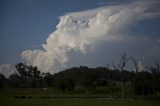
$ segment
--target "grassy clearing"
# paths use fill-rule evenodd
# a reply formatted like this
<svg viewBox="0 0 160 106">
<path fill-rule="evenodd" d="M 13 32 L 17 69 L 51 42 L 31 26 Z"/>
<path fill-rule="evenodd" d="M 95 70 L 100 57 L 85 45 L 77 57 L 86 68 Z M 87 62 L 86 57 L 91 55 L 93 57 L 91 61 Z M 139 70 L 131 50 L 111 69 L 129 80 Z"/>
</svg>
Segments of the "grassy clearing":
<svg viewBox="0 0 160 106">
<path fill-rule="evenodd" d="M 35 89 L 31 88 L 21 89 L 15 88 L 17 89 L 0 89 L 0 105 L 3 106 L 144 106 L 159 106 L 160 102 L 160 100 L 143 100 L 145 99 L 137 100 L 109 100 L 105 98 L 82 98 L 85 97 L 104 97 L 107 95 L 105 94 L 99 94 L 87 95 L 84 93 L 78 92 L 76 91 L 77 93 L 70 92 L 62 93 L 53 89 L 49 89 L 45 91 L 44 91 L 41 89 Z M 46 96 L 47 97 L 64 97 L 62 98 L 41 98 Z M 81 98 L 68 98 L 70 97 L 83 97 Z M 16 97 L 14 96 L 19 96 L 20 98 L 14 98 Z M 25 98 L 21 98 L 21 97 L 21 96 L 25 96 Z"/>
<path fill-rule="evenodd" d="M 155 101 L 149 100 L 149 101 L 144 100 L 128 101 L 114 100 L 98 99 L 90 99 L 92 98 L 86 99 L 83 98 L 79 99 L 63 98 L 45 99 L 39 98 L 23 99 L 17 99 L 9 97 L 5 97 L 7 98 L 0 98 L 1 106 L 144 106 L 142 105 L 147 106 L 159 106 L 160 102 L 160 101 Z"/>
</svg>

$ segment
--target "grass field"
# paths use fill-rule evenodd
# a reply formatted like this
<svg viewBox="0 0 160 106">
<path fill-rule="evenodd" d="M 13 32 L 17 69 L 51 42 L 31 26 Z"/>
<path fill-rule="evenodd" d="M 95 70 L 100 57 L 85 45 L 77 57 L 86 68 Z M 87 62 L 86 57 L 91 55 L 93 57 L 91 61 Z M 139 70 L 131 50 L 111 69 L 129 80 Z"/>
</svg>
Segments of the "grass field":
<svg viewBox="0 0 160 106">
<path fill-rule="evenodd" d="M 142 99 L 134 100 L 130 99 L 126 100 L 114 99 L 116 100 L 110 100 L 106 98 L 105 97 L 104 99 L 105 95 L 95 95 L 77 94 L 73 94 L 67 93 L 63 94 L 51 89 L 49 90 L 43 91 L 40 89 L 35 89 L 29 88 L 31 89 L 1 89 L 0 92 L 0 106 L 159 106 L 160 104 L 160 100 L 156 100 Z M 90 97 L 94 97 L 95 98 L 90 98 Z M 74 97 L 76 98 L 71 98 Z M 103 98 L 100 98 L 101 97 Z"/>
<path fill-rule="evenodd" d="M 143 100 L 129 101 L 113 100 L 97 99 L 69 99 L 65 98 L 51 99 L 31 98 L 33 99 L 21 99 L 5 98 L 1 98 L 1 106 L 158 106 L 160 105 L 160 101 L 154 101 L 148 100 L 150 101 Z"/>
</svg>

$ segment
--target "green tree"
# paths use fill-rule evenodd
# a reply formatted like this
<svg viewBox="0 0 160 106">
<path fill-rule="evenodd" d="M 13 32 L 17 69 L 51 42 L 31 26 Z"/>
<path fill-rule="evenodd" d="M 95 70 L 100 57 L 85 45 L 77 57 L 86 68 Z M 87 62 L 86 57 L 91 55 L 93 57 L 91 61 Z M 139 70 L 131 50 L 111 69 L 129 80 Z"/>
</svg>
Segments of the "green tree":
<svg viewBox="0 0 160 106">
<path fill-rule="evenodd" d="M 9 81 L 10 87 L 12 87 L 17 88 L 21 86 L 20 83 L 20 76 L 17 74 L 12 74 L 11 76 L 10 74 Z"/>
<path fill-rule="evenodd" d="M 15 65 L 16 68 L 20 76 L 20 82 L 21 88 L 26 86 L 26 79 L 27 73 L 25 65 L 23 63 L 19 63 Z"/>
<path fill-rule="evenodd" d="M 89 94 L 96 89 L 96 78 L 93 74 L 89 73 L 83 73 L 85 74 L 81 77 L 80 84 L 86 89 L 86 93 Z"/>
<path fill-rule="evenodd" d="M 154 60 L 154 65 L 150 67 L 150 71 L 152 72 L 153 78 L 153 86 L 155 93 L 156 91 L 157 96 L 160 96 L 160 61 L 157 59 Z"/>
<path fill-rule="evenodd" d="M 136 92 L 137 82 L 138 84 L 137 80 L 137 76 L 139 71 L 138 60 L 137 60 L 134 58 L 132 58 L 132 60 L 134 67 L 135 73 L 134 77 L 132 81 L 132 83 L 134 87 L 134 95 L 136 99 Z"/>
<path fill-rule="evenodd" d="M 132 57 L 128 57 L 126 53 L 127 52 L 125 52 L 121 53 L 121 55 L 120 60 L 118 64 L 118 69 L 117 67 L 113 62 L 113 66 L 116 70 L 120 70 L 121 73 L 119 74 L 121 81 L 121 95 L 122 101 L 124 99 L 125 95 L 125 88 L 124 90 L 125 86 L 125 80 L 124 76 L 125 78 L 124 74 L 125 70 L 124 70 L 128 61 L 132 59 Z"/>
<path fill-rule="evenodd" d="M 6 79 L 4 75 L 0 74 L 0 88 L 5 88 L 6 86 L 7 79 Z"/>
<path fill-rule="evenodd" d="M 152 77 L 151 73 L 143 71 L 144 72 L 139 72 L 137 75 L 137 83 L 135 87 L 136 94 L 141 95 L 141 96 L 148 95 L 153 93 L 152 84 Z"/>
<path fill-rule="evenodd" d="M 45 86 L 53 86 L 54 80 L 53 75 L 48 72 L 49 73 L 44 73 L 44 80 Z"/>
<path fill-rule="evenodd" d="M 31 66 L 33 65 L 28 66 L 22 63 L 19 63 L 15 65 L 16 68 L 20 76 L 20 81 L 21 87 L 39 87 L 40 85 L 40 78 L 41 72 L 39 71 L 37 66 Z"/>
</svg>

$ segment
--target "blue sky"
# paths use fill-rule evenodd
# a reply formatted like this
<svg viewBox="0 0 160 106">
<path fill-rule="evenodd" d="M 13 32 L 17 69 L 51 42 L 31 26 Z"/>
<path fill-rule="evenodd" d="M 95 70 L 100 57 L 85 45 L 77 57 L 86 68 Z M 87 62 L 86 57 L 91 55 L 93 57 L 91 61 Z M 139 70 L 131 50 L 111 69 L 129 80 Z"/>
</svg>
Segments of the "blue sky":
<svg viewBox="0 0 160 106">
<path fill-rule="evenodd" d="M 44 43 L 49 34 L 54 31 L 57 24 L 59 20 L 58 17 L 63 15 L 69 12 L 78 11 L 79 11 L 93 8 L 101 6 L 97 3 L 103 3 L 101 2 L 106 0 L 0 0 L 0 15 L 1 13 L 0 22 L 0 37 L 1 35 L 0 44 L 0 51 L 1 49 L 0 56 L 0 63 L 7 63 L 9 62 L 14 63 L 18 62 L 21 58 L 20 55 L 23 50 L 29 49 L 40 48 L 42 43 Z"/>
<path fill-rule="evenodd" d="M 59 17 L 65 15 L 66 13 L 80 11 L 84 10 L 91 9 L 107 5 L 116 4 L 121 4 L 126 3 L 131 1 L 133 0 L 79 0 L 0 0 L 0 24 L 0 51 L 1 49 L 0 56 L 0 64 L 5 63 L 10 63 L 14 64 L 20 61 L 21 61 L 21 52 L 28 49 L 41 49 L 41 45 L 46 42 L 46 38 L 48 38 L 49 34 L 53 32 L 56 28 L 56 24 L 57 25 L 59 21 Z M 160 37 L 160 18 L 156 18 L 156 19 L 149 20 L 145 20 L 140 22 L 137 27 L 132 29 L 135 32 L 141 33 L 152 38 L 159 39 Z"/>
</svg>

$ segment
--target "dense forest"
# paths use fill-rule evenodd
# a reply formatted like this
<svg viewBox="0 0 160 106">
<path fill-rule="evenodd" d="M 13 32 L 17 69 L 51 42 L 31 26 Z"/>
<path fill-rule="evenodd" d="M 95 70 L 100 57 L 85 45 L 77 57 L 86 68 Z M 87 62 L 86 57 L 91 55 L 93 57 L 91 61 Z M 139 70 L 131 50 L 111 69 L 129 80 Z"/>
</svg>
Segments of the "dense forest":
<svg viewBox="0 0 160 106">
<path fill-rule="evenodd" d="M 46 73 L 39 71 L 38 67 L 36 66 L 29 65 L 29 66 L 22 63 L 19 63 L 15 65 L 17 71 L 18 72 L 11 75 L 7 78 L 4 75 L 0 74 L 0 88 L 49 88 L 51 87 L 56 89 L 62 92 L 70 91 L 74 91 L 77 86 L 83 87 L 86 91 L 87 95 L 93 92 L 98 87 L 105 87 L 109 89 L 110 94 L 115 91 L 116 88 L 119 88 L 119 91 L 121 91 L 121 97 L 124 98 L 125 96 L 125 91 L 127 87 L 131 88 L 134 95 L 150 95 L 154 94 L 158 96 L 160 96 L 160 64 L 159 60 L 155 61 L 153 65 L 149 67 L 147 71 L 139 71 L 138 65 L 138 61 L 132 58 L 131 61 L 132 61 L 134 66 L 135 66 L 135 71 L 130 71 L 124 70 L 126 66 L 127 61 L 131 58 L 127 58 L 125 53 L 121 55 L 121 59 L 118 65 L 113 64 L 113 68 L 108 67 L 102 67 L 90 68 L 86 66 L 73 67 L 69 69 L 64 70 L 54 74 L 49 73 Z"/>
</svg>

